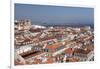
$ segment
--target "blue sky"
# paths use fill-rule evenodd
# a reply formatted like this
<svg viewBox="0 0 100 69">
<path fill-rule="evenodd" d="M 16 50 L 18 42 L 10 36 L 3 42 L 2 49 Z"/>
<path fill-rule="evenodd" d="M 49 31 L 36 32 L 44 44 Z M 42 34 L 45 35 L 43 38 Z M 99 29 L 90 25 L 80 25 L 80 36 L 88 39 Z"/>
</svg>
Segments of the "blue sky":
<svg viewBox="0 0 100 69">
<path fill-rule="evenodd" d="M 79 7 L 69 7 L 65 6 L 67 7 L 61 6 L 57 6 L 41 5 L 25 4 L 15 4 L 15 19 L 31 19 L 34 25 L 35 24 L 40 24 L 44 23 L 49 24 L 65 24 L 65 25 L 69 24 L 67 25 L 71 24 L 69 25 L 74 24 L 93 24 L 94 22 L 94 9 L 92 8 L 87 8 L 83 7 L 85 8 Z"/>
</svg>

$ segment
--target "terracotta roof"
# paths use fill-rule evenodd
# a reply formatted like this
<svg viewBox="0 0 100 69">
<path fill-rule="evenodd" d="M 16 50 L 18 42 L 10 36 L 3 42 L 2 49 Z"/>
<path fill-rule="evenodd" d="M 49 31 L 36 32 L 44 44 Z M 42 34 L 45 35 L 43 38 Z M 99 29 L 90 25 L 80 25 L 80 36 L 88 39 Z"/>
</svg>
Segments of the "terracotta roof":
<svg viewBox="0 0 100 69">
<path fill-rule="evenodd" d="M 79 53 L 83 54 L 87 54 L 92 50 L 86 49 L 88 50 L 78 49 L 74 49 L 74 53 Z"/>
<path fill-rule="evenodd" d="M 24 42 L 32 41 L 30 39 L 25 39 Z"/>
<path fill-rule="evenodd" d="M 34 59 L 36 60 L 32 63 L 35 64 L 41 64 L 42 62 L 42 60 L 38 59 Z"/>
<path fill-rule="evenodd" d="M 70 58 L 69 60 L 72 62 L 76 62 L 80 60 L 76 58 Z"/>
<path fill-rule="evenodd" d="M 94 46 L 92 45 L 91 45 L 86 48 L 93 51 L 94 50 Z"/>
<path fill-rule="evenodd" d="M 52 45 L 46 46 L 46 48 L 51 49 L 57 49 L 57 48 L 62 46 L 63 45 L 60 41 L 59 43 L 56 43 Z"/>
<path fill-rule="evenodd" d="M 65 50 L 65 53 L 72 54 L 73 52 L 72 48 L 69 48 Z"/>
<path fill-rule="evenodd" d="M 45 63 L 53 63 L 53 59 L 52 58 L 48 58 L 47 62 Z"/>
<path fill-rule="evenodd" d="M 55 39 L 55 37 L 53 36 L 49 37 L 46 37 L 38 39 L 41 41 L 43 41 L 53 39 Z"/>
</svg>

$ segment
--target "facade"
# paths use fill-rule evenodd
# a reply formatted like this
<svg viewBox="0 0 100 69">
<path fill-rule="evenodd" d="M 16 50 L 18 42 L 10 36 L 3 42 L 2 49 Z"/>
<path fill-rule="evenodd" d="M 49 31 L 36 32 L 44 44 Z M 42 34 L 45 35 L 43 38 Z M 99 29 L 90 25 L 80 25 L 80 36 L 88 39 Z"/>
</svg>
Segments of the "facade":
<svg viewBox="0 0 100 69">
<path fill-rule="evenodd" d="M 74 52 L 74 57 L 76 57 L 80 59 L 80 61 L 84 61 L 89 60 L 90 57 L 88 56 L 93 55 L 93 51 L 86 49 L 88 50 L 79 49 L 75 49 Z"/>
</svg>

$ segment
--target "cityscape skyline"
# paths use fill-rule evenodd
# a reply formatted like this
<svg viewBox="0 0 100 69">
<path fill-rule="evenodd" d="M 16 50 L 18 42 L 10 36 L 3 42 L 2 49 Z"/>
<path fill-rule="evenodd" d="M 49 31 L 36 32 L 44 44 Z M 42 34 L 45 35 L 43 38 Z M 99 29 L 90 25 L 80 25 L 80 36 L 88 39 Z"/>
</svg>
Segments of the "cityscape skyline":
<svg viewBox="0 0 100 69">
<path fill-rule="evenodd" d="M 60 63 L 77 62 L 94 61 L 94 10 L 93 8 L 77 7 L 71 7 L 57 6 L 41 5 L 23 4 L 15 4 L 15 12 L 14 31 L 14 64 L 17 65 L 26 65 L 41 64 L 45 64 Z"/>
<path fill-rule="evenodd" d="M 72 27 L 60 26 L 48 27 L 36 25 L 33 25 L 31 20 L 26 20 L 27 19 L 23 20 L 15 21 L 14 28 L 15 33 L 14 34 L 15 38 L 14 36 L 14 64 L 17 65 L 26 65 L 41 64 L 45 64 L 60 63 L 77 62 L 94 61 L 94 34 L 93 30 L 90 26 L 80 27 Z"/>
</svg>

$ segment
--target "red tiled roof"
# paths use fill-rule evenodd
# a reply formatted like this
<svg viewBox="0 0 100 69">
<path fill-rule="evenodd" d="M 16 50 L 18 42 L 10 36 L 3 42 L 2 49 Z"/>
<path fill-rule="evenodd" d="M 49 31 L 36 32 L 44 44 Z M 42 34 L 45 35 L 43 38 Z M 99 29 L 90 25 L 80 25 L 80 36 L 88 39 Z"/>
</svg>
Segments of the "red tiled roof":
<svg viewBox="0 0 100 69">
<path fill-rule="evenodd" d="M 83 54 L 87 54 L 92 50 L 86 49 L 88 50 L 78 49 L 74 49 L 74 53 L 79 53 Z"/>
<path fill-rule="evenodd" d="M 67 48 L 69 49 L 65 50 L 65 53 L 72 54 L 73 52 L 72 48 Z"/>
<path fill-rule="evenodd" d="M 60 41 L 59 43 L 56 43 L 52 45 L 47 46 L 46 48 L 50 49 L 54 49 L 53 50 L 58 48 L 59 47 L 63 45 Z"/>
<path fill-rule="evenodd" d="M 47 62 L 45 63 L 53 63 L 53 62 L 52 58 L 48 58 Z"/>
<path fill-rule="evenodd" d="M 69 60 L 72 62 L 76 62 L 80 60 L 76 58 L 70 58 Z"/>
</svg>

